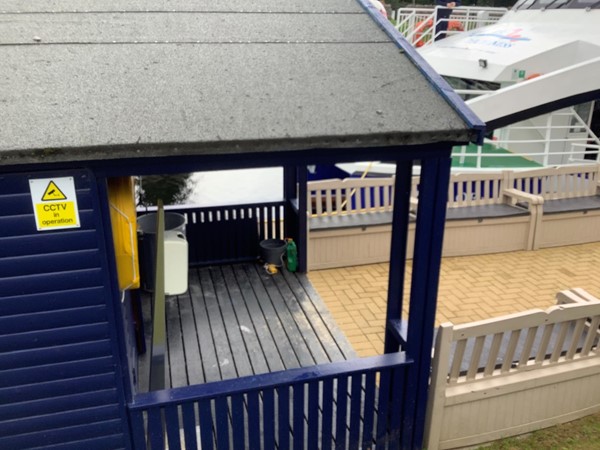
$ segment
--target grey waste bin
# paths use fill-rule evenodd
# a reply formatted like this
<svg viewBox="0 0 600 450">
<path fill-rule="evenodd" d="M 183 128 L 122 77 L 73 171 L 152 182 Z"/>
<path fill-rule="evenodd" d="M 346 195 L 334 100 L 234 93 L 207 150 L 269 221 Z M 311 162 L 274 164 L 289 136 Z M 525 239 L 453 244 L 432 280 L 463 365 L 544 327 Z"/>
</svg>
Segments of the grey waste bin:
<svg viewBox="0 0 600 450">
<path fill-rule="evenodd" d="M 260 254 L 261 258 L 265 263 L 272 264 L 279 267 L 283 266 L 283 256 L 285 252 L 287 244 L 284 240 L 278 239 L 268 239 L 262 240 L 259 244 L 260 250 Z"/>
<path fill-rule="evenodd" d="M 139 260 L 140 268 L 140 283 L 143 290 L 150 291 L 154 291 L 155 275 L 156 241 L 157 213 L 150 213 L 138 217 L 137 221 L 138 229 L 138 249 L 140 256 Z M 185 216 L 179 213 L 165 212 L 165 245 L 165 260 L 174 261 L 172 260 L 185 262 L 186 267 L 180 268 L 169 268 L 176 271 L 183 270 L 187 275 L 187 258 L 183 261 L 179 258 L 170 258 L 168 253 L 172 247 L 168 243 L 175 242 L 185 241 L 187 251 L 187 243 L 185 231 Z M 169 292 L 167 277 L 168 277 L 168 269 L 165 281 L 165 291 L 169 294 L 174 294 L 174 292 Z M 175 235 L 178 239 L 175 241 L 172 240 Z M 180 245 L 179 245 L 176 251 L 180 252 Z"/>
</svg>

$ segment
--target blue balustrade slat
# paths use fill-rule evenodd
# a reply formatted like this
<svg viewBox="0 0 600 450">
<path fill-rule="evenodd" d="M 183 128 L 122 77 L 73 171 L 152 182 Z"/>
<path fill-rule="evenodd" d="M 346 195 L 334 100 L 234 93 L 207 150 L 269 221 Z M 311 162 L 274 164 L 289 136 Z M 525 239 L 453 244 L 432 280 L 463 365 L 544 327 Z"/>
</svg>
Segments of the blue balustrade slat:
<svg viewBox="0 0 600 450">
<path fill-rule="evenodd" d="M 181 443 L 180 439 L 179 426 L 178 409 L 176 405 L 170 405 L 166 406 L 164 411 L 165 417 L 167 436 L 167 441 L 170 448 L 176 449 L 181 448 Z"/>
<path fill-rule="evenodd" d="M 239 449 L 245 448 L 245 434 L 244 411 L 244 398 L 242 394 L 232 396 L 231 401 L 232 430 L 233 432 L 233 449 Z M 251 433 L 256 431 L 249 427 Z M 250 410 L 254 410 L 251 407 Z"/>
<path fill-rule="evenodd" d="M 280 449 L 290 448 L 289 435 L 289 386 L 285 385 L 277 389 L 278 395 L 278 445 Z"/>
<path fill-rule="evenodd" d="M 332 444 L 333 406 L 334 408 L 333 393 L 333 379 L 324 379 L 322 385 L 322 416 L 321 439 L 321 449 L 326 450 L 331 449 Z"/>
<path fill-rule="evenodd" d="M 348 424 L 347 423 L 348 380 L 347 376 L 341 376 L 337 381 L 336 400 L 337 398 L 336 409 L 336 448 L 346 448 L 346 433 Z"/>
<path fill-rule="evenodd" d="M 217 445 L 219 450 L 229 450 L 229 429 L 228 406 L 228 402 L 226 397 L 220 397 L 215 400 L 216 416 Z"/>
<path fill-rule="evenodd" d="M 263 394 L 263 414 L 262 418 L 263 430 L 263 442 L 265 450 L 275 449 L 275 419 L 274 396 L 274 389 L 266 389 Z"/>
<path fill-rule="evenodd" d="M 293 422 L 294 450 L 299 449 L 303 449 L 303 443 L 305 442 L 304 435 L 304 422 L 305 418 L 304 413 L 304 383 L 298 383 L 293 385 Z"/>
<path fill-rule="evenodd" d="M 318 448 L 319 434 L 319 394 L 320 386 L 318 381 L 308 383 L 308 438 L 307 443 L 309 449 Z"/>
<path fill-rule="evenodd" d="M 196 436 L 194 404 L 192 403 L 185 403 L 181 405 L 182 415 L 182 421 L 184 434 L 185 450 L 198 450 Z"/>
<path fill-rule="evenodd" d="M 134 412 L 130 414 L 131 425 L 132 427 L 132 436 L 135 448 L 142 450 L 146 449 L 146 436 L 144 424 L 143 413 L 141 412 Z"/>
<path fill-rule="evenodd" d="M 375 410 L 376 375 L 375 373 L 367 373 L 365 376 L 365 396 L 363 408 L 363 427 L 362 448 L 368 448 L 372 446 L 373 442 L 373 430 Z"/>
<path fill-rule="evenodd" d="M 258 448 L 270 449 L 279 448 L 314 448 L 329 449 L 335 442 L 335 448 L 366 448 L 374 446 L 373 431 L 377 428 L 375 443 L 384 448 L 396 448 L 399 444 L 402 414 L 397 405 L 402 403 L 402 389 L 406 366 L 410 363 L 403 354 L 389 354 L 375 357 L 292 370 L 137 395 L 134 402 L 129 405 L 132 419 L 136 425 L 135 435 L 136 443 L 147 440 L 152 448 L 162 448 L 166 439 L 170 448 L 181 448 L 180 428 L 184 430 L 186 448 L 197 448 L 195 406 L 198 406 L 201 449 Z M 148 419 L 144 428 L 144 411 Z M 378 373 L 380 381 L 379 388 L 376 382 Z M 147 432 L 147 439 L 143 438 L 145 428 Z M 377 426 L 374 418 L 377 409 Z M 145 448 L 145 443 L 138 448 Z"/>
<path fill-rule="evenodd" d="M 201 400 L 198 405 L 199 415 L 200 432 L 201 446 L 202 450 L 211 450 L 214 448 L 213 437 L 213 424 L 211 408 L 211 401 L 207 399 L 208 400 Z"/>
<path fill-rule="evenodd" d="M 389 396 L 391 384 L 391 377 L 389 371 L 381 372 L 380 378 L 378 402 L 377 426 L 376 439 L 377 447 L 384 445 L 388 430 L 388 414 L 390 406 L 390 400 Z"/>
<path fill-rule="evenodd" d="M 148 431 L 148 435 L 151 449 L 160 449 L 164 448 L 164 436 L 163 432 L 162 409 L 160 408 L 153 408 L 148 411 L 147 425 Z"/>
<path fill-rule="evenodd" d="M 249 448 L 260 448 L 260 416 L 259 395 L 257 391 L 247 393 L 248 407 L 249 412 L 248 417 L 249 443 Z M 272 391 L 270 388 L 266 391 Z"/>
<path fill-rule="evenodd" d="M 392 407 L 390 413 L 390 431 L 389 436 L 390 444 L 390 448 L 400 448 L 400 432 L 402 421 L 402 408 L 396 408 Z M 393 383 L 391 405 L 402 405 L 404 400 L 404 372 L 398 368 L 392 371 Z"/>
<path fill-rule="evenodd" d="M 362 400 L 362 374 L 354 374 L 352 377 L 350 403 L 351 401 L 350 412 L 349 445 L 349 449 L 358 449 L 360 441 L 361 412 Z"/>
</svg>

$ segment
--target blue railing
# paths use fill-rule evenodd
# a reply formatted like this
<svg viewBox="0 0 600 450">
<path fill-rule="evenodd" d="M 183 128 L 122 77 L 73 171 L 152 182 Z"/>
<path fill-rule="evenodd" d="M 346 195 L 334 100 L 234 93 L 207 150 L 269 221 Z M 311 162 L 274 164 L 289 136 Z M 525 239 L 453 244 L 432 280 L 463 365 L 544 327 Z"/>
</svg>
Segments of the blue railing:
<svg viewBox="0 0 600 450">
<path fill-rule="evenodd" d="M 255 260 L 259 255 L 259 242 L 264 239 L 284 239 L 284 209 L 285 201 L 254 204 L 206 207 L 194 207 L 170 208 L 169 211 L 181 213 L 186 216 L 186 232 L 189 245 L 189 266 L 238 262 Z"/>
<path fill-rule="evenodd" d="M 129 406 L 135 449 L 163 449 L 167 444 L 169 449 L 255 449 L 318 449 L 398 448 L 401 436 L 401 410 L 406 372 L 411 363 L 402 352 L 384 355 L 199 385 L 139 394 Z"/>
</svg>

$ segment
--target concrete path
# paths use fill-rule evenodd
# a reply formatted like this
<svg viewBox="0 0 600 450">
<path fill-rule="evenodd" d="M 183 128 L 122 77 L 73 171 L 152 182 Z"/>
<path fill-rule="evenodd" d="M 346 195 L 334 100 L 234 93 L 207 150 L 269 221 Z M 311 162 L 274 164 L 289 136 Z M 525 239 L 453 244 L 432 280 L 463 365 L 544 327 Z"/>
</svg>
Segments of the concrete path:
<svg viewBox="0 0 600 450">
<path fill-rule="evenodd" d="M 455 324 L 485 319 L 535 308 L 545 309 L 555 304 L 554 296 L 558 291 L 579 286 L 600 298 L 600 243 L 540 250 L 476 256 L 443 258 L 437 311 L 436 324 L 449 321 Z M 309 272 L 309 278 L 328 307 L 336 321 L 360 356 L 379 355 L 383 350 L 383 328 L 387 295 L 388 263 Z M 407 265 L 407 277 L 409 281 L 413 263 L 409 261 Z M 406 292 L 404 304 L 408 304 Z"/>
</svg>

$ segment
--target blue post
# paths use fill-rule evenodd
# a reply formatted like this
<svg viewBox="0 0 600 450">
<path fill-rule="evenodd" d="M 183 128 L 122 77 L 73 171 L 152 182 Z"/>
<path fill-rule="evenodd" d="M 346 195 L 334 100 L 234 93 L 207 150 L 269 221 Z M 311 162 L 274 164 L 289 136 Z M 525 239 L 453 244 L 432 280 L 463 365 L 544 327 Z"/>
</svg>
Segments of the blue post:
<svg viewBox="0 0 600 450">
<path fill-rule="evenodd" d="M 440 270 L 448 187 L 451 161 L 450 156 L 451 148 L 448 147 L 447 156 L 436 159 L 427 159 L 422 161 L 416 234 L 413 264 L 406 349 L 408 356 L 414 360 L 414 365 L 408 368 L 407 382 L 403 410 L 402 448 L 422 449 L 425 416 L 430 368 L 438 286 Z"/>
<path fill-rule="evenodd" d="M 394 202 L 393 209 L 393 220 L 389 270 L 389 279 L 386 320 L 385 324 L 386 328 L 384 346 L 384 353 L 391 353 L 399 351 L 400 343 L 390 328 L 391 321 L 396 320 L 400 321 L 402 312 L 404 276 L 405 272 L 410 199 L 412 171 L 412 161 L 398 161 L 396 165 Z"/>
<path fill-rule="evenodd" d="M 308 231 L 307 228 L 307 171 L 306 166 L 299 166 L 297 170 L 298 194 L 298 239 L 297 243 L 298 257 L 298 272 L 307 272 L 307 261 Z"/>
</svg>

